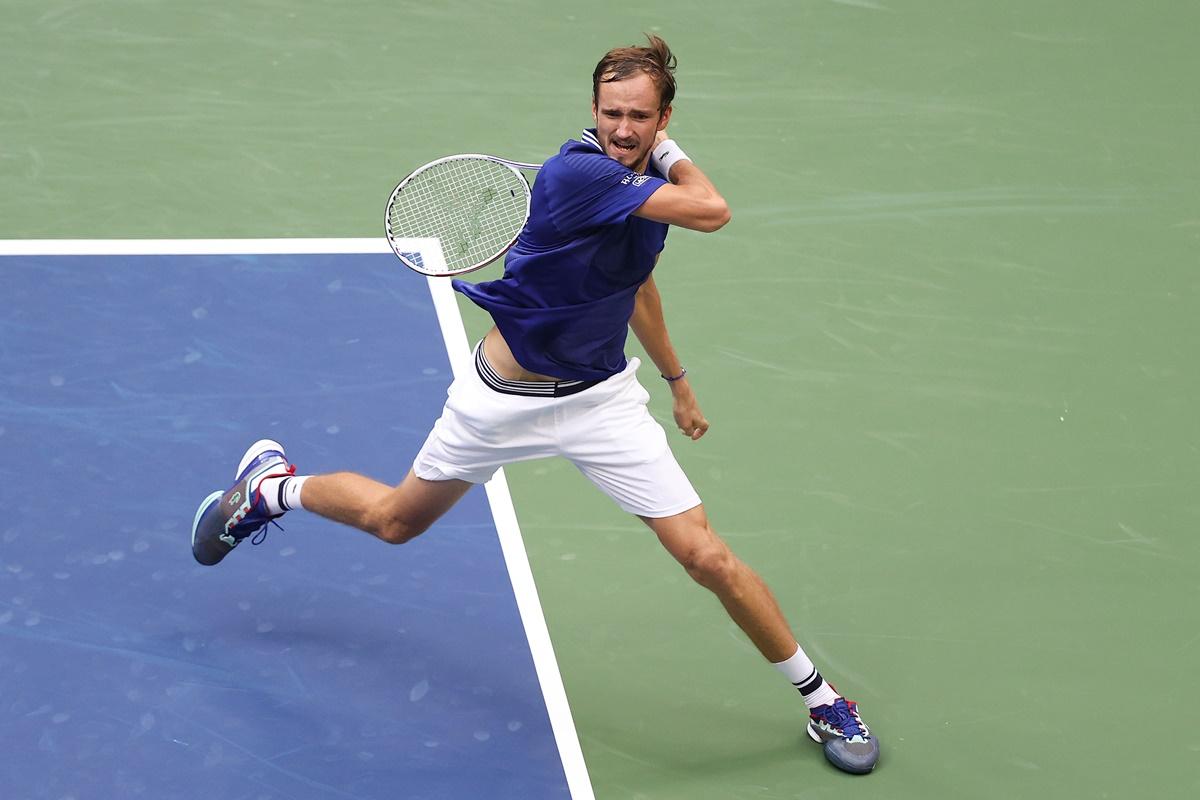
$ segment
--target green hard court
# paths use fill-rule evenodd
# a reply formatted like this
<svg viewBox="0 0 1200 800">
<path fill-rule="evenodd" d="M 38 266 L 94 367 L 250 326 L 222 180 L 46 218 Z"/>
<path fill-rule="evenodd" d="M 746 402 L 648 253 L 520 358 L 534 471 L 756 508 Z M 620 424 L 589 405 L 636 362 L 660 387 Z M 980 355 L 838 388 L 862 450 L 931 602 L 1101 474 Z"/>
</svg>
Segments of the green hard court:
<svg viewBox="0 0 1200 800">
<path fill-rule="evenodd" d="M 483 152 L 540 162 L 589 123 L 590 70 L 606 49 L 659 32 L 680 57 L 673 134 L 731 202 L 733 222 L 713 236 L 673 230 L 657 274 L 672 334 L 713 428 L 702 442 L 673 441 L 719 532 L 768 581 L 820 669 L 861 706 L 884 749 L 876 774 L 860 779 L 836 773 L 803 735 L 803 706 L 704 592 L 671 561 L 637 520 L 626 517 L 564 462 L 537 462 L 506 471 L 596 796 L 602 800 L 825 798 L 1193 797 L 1200 793 L 1198 468 L 1200 157 L 1198 6 L 1192 2 L 867 0 L 687 2 L 252 2 L 6 0 L 0 23 L 0 239 L 378 237 L 386 194 L 411 167 L 450 152 Z M 669 395 L 645 367 L 656 416 L 670 426 Z M 483 315 L 460 302 L 472 337 L 487 329 Z"/>
</svg>

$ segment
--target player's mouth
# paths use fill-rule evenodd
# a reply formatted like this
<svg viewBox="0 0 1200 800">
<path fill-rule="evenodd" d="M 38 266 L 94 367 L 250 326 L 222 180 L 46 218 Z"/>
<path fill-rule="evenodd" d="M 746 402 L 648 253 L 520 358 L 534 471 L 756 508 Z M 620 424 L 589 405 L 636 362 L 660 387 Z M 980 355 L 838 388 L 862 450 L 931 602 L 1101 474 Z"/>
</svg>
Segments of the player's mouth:
<svg viewBox="0 0 1200 800">
<path fill-rule="evenodd" d="M 631 155 L 635 153 L 637 149 L 636 143 L 630 143 L 626 144 L 614 140 L 610 140 L 610 145 L 614 152 L 620 155 Z"/>
</svg>

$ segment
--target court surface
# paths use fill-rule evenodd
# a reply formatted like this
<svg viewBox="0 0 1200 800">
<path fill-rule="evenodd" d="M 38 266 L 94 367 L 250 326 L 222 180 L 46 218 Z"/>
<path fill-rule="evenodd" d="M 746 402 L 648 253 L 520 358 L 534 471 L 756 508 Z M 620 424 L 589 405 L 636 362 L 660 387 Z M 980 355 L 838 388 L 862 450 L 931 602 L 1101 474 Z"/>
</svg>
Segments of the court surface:
<svg viewBox="0 0 1200 800">
<path fill-rule="evenodd" d="M 1200 651 L 1198 344 L 1200 340 L 1200 108 L 1193 99 L 1200 8 L 1193 3 L 761 0 L 732 5 L 504 1 L 482 10 L 460 2 L 11 2 L 0 29 L 0 239 L 379 239 L 388 192 L 412 167 L 449 152 L 482 152 L 540 162 L 589 122 L 589 73 L 604 50 L 658 31 L 681 60 L 672 133 L 729 199 L 734 221 L 712 236 L 673 231 L 656 274 L 673 338 L 713 427 L 703 441 L 674 443 L 718 530 L 768 582 L 821 670 L 856 701 L 884 744 L 879 771 L 862 781 L 835 773 L 803 738 L 800 702 L 648 535 L 564 463 L 547 461 L 505 471 L 590 784 L 599 800 L 777 800 L 781 798 L 1195 797 L 1200 791 Z M 415 373 L 402 320 L 434 318 L 428 288 L 365 256 L 285 269 L 268 259 L 206 266 L 182 257 L 158 267 L 54 262 L 34 282 L 1 257 L 0 494 L 0 600 L 2 775 L 17 774 L 22 797 L 127 796 L 73 790 L 83 780 L 191 798 L 209 778 L 248 796 L 338 797 L 294 777 L 328 767 L 329 786 L 359 797 L 473 796 L 501 767 L 473 756 L 487 750 L 522 759 L 509 777 L 560 792 L 564 777 L 536 669 L 511 586 L 481 492 L 417 545 L 390 549 L 298 516 L 218 570 L 158 565 L 202 496 L 234 466 L 246 439 L 285 425 L 302 470 L 349 467 L 398 477 L 435 414 L 450 374 L 436 330 Z M 194 332 L 217 317 L 262 330 L 215 349 Z M 500 615 L 480 650 L 463 645 L 468 607 Z M 121 765 L 154 755 L 182 771 L 173 785 Z M 461 580 L 487 568 L 490 604 L 463 597 Z M 670 424 L 668 394 L 647 369 L 654 414 Z M 304 696 L 288 664 L 313 692 L 312 727 L 296 724 Z M 492 648 L 513 654 L 512 669 L 485 675 Z M 82 750 L 114 758 L 82 767 L 61 755 Z M 159 654 L 139 675 L 128 674 L 134 653 Z M 469 338 L 487 322 L 462 305 Z M 220 372 L 220 390 L 186 381 Z M 204 750 L 191 759 L 173 737 Z M 287 776 L 249 755 L 284 763 Z"/>
<path fill-rule="evenodd" d="M 217 568 L 201 568 L 190 559 L 188 506 L 232 481 L 239 451 L 256 438 L 275 437 L 312 472 L 348 468 L 397 482 L 440 409 L 450 373 L 447 349 L 423 278 L 394 268 L 392 253 L 244 254 L 238 244 L 138 243 L 135 255 L 0 256 L 10 292 L 2 351 L 4 562 L 0 577 L 4 740 L 28 745 L 6 765 L 6 797 L 393 797 L 568 797 L 567 781 L 487 497 L 477 488 L 439 524 L 440 534 L 399 553 L 367 537 L 293 514 L 258 546 L 244 545 Z M 270 320 L 245 308 L 244 299 L 279 292 Z M 66 243 L 62 251 L 122 250 L 107 243 Z M 304 352 L 287 359 L 267 357 L 298 342 Z"/>
</svg>

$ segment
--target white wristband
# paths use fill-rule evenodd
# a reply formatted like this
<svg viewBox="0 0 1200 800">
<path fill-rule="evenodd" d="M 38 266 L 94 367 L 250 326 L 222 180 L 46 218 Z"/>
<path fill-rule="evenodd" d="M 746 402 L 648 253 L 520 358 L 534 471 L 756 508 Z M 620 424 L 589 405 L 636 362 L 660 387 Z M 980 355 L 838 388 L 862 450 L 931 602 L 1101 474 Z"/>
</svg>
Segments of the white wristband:
<svg viewBox="0 0 1200 800">
<path fill-rule="evenodd" d="M 691 161 L 673 139 L 666 139 L 655 147 L 652 153 L 653 163 L 660 173 L 669 179 L 671 166 L 682 160 Z"/>
</svg>

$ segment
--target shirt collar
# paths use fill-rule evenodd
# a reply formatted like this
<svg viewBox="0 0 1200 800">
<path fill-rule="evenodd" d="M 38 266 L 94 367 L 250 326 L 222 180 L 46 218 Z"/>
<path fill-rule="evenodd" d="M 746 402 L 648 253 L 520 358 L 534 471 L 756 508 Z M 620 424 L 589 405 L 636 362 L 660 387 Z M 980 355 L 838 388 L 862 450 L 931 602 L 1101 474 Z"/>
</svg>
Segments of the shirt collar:
<svg viewBox="0 0 1200 800">
<path fill-rule="evenodd" d="M 584 129 L 581 135 L 581 142 L 592 145 L 602 153 L 603 149 L 600 144 L 597 137 L 596 129 L 592 128 Z"/>
</svg>

